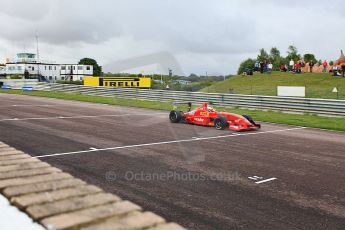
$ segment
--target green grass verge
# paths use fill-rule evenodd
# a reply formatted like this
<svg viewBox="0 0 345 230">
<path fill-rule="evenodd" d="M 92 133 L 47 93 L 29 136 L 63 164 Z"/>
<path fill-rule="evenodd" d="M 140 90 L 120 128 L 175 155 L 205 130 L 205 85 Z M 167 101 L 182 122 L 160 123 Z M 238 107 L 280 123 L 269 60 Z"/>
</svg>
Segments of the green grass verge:
<svg viewBox="0 0 345 230">
<path fill-rule="evenodd" d="M 337 99 L 337 94 L 332 92 L 333 87 L 338 87 L 339 95 L 338 93 L 339 99 L 345 99 L 345 78 L 341 77 L 334 77 L 327 73 L 308 73 L 298 74 L 275 72 L 271 74 L 264 74 L 256 73 L 252 76 L 235 76 L 225 81 L 218 82 L 201 90 L 201 92 L 220 93 L 229 93 L 229 89 L 233 89 L 236 94 L 239 94 L 276 96 L 277 86 L 306 86 L 306 97 L 311 98 L 316 98 Z"/>
<path fill-rule="evenodd" d="M 290 114 L 272 111 L 251 110 L 245 109 L 217 107 L 218 111 L 224 111 L 242 114 L 247 114 L 252 116 L 254 120 L 266 122 L 310 127 L 341 131 L 345 131 L 345 118 L 324 117 L 313 115 Z M 135 107 L 162 110 L 166 110 L 168 111 L 172 109 L 172 103 L 166 102 L 151 101 L 131 99 L 126 99 L 109 97 L 93 96 L 78 94 L 55 92 L 36 91 L 30 92 L 23 92 L 19 90 L 0 90 L 0 93 L 18 94 L 53 98 L 86 102 L 99 103 L 113 105 Z M 186 107 L 181 106 L 180 110 L 186 110 Z"/>
</svg>

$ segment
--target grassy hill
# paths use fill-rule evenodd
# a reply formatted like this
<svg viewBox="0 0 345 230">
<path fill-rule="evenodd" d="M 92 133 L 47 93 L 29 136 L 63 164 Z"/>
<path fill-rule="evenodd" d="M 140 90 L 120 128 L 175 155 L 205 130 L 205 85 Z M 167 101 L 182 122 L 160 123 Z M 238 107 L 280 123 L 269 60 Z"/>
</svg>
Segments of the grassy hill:
<svg viewBox="0 0 345 230">
<path fill-rule="evenodd" d="M 201 90 L 202 92 L 219 93 L 229 93 L 231 88 L 235 94 L 264 95 L 275 96 L 277 93 L 277 86 L 306 86 L 306 97 L 315 98 L 337 99 L 337 94 L 332 92 L 333 87 L 337 87 L 339 92 L 339 99 L 345 99 L 345 78 L 341 77 L 334 77 L 327 73 L 308 73 L 298 74 L 275 72 L 271 74 L 264 74 L 256 73 L 252 76 L 235 76 L 225 81 L 218 82 Z"/>
</svg>

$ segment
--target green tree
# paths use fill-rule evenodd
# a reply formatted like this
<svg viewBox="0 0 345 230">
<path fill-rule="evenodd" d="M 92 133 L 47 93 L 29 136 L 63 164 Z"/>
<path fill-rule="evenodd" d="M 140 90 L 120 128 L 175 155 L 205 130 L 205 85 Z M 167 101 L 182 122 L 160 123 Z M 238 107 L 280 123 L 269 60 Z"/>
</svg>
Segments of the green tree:
<svg viewBox="0 0 345 230">
<path fill-rule="evenodd" d="M 79 61 L 79 64 L 88 65 L 92 65 L 93 67 L 93 75 L 96 76 L 101 76 L 103 74 L 102 71 L 102 67 L 98 65 L 97 61 L 91 58 L 84 58 Z"/>
<path fill-rule="evenodd" d="M 281 58 L 280 51 L 279 52 L 278 48 L 274 47 L 272 47 L 270 51 L 270 56 L 269 54 L 270 61 L 274 62 L 275 61 Z"/>
<path fill-rule="evenodd" d="M 331 60 L 329 63 L 330 66 L 333 66 L 334 64 L 333 60 L 332 62 Z"/>
<path fill-rule="evenodd" d="M 291 59 L 295 61 L 295 62 L 301 59 L 301 57 L 299 53 L 298 55 L 298 51 L 296 47 L 292 45 L 291 44 L 288 48 L 287 54 L 288 54 L 286 58 L 287 60 L 291 60 Z"/>
<path fill-rule="evenodd" d="M 280 52 L 277 47 L 272 47 L 270 51 L 269 59 L 272 63 L 273 65 L 273 69 L 274 71 L 278 71 L 280 66 L 280 65 L 285 63 L 285 60 L 281 57 Z"/>
<path fill-rule="evenodd" d="M 285 58 L 281 57 L 277 59 L 273 62 L 273 69 L 274 71 L 278 71 L 280 70 L 280 66 L 283 65 L 287 64 L 288 62 Z"/>
<path fill-rule="evenodd" d="M 193 81 L 191 82 L 199 81 L 201 79 L 197 74 L 191 73 L 189 77 L 188 76 L 188 80 Z"/>
<path fill-rule="evenodd" d="M 238 70 L 238 74 L 242 74 L 246 68 L 251 69 L 253 69 L 255 64 L 255 60 L 249 58 L 249 59 L 246 60 L 241 63 Z"/>
<path fill-rule="evenodd" d="M 269 55 L 268 54 L 263 47 L 262 49 L 260 49 L 258 57 L 257 55 L 257 60 L 261 62 L 262 60 L 262 62 L 267 60 L 269 59 Z"/>
<path fill-rule="evenodd" d="M 304 54 L 304 58 L 303 56 L 305 63 L 310 63 L 308 62 L 313 61 L 315 64 L 317 61 L 317 59 L 316 59 L 314 54 L 313 54 L 307 53 L 309 54 Z"/>
</svg>

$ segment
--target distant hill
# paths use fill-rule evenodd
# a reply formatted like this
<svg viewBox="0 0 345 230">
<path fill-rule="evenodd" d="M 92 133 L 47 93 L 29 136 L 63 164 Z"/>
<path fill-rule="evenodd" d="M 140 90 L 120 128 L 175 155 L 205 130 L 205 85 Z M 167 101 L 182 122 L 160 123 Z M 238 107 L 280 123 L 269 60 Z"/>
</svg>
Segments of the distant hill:
<svg viewBox="0 0 345 230">
<path fill-rule="evenodd" d="M 338 87 L 339 95 L 339 99 L 345 99 L 345 78 L 333 76 L 327 73 L 308 73 L 298 74 L 275 72 L 271 74 L 264 74 L 256 73 L 252 76 L 235 76 L 225 81 L 218 82 L 208 87 L 202 89 L 201 92 L 218 93 L 227 93 L 232 92 L 238 94 L 246 94 L 275 96 L 276 92 L 277 86 L 306 86 L 306 97 L 315 98 L 321 98 L 336 99 L 337 95 L 331 91 L 334 87 Z"/>
</svg>

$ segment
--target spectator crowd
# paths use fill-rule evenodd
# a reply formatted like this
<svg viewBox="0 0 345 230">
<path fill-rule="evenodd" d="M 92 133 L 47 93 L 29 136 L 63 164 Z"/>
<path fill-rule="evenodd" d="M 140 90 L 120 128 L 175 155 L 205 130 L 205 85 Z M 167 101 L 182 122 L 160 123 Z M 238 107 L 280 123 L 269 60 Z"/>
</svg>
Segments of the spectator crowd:
<svg viewBox="0 0 345 230">
<path fill-rule="evenodd" d="M 335 76 L 340 76 L 345 77 L 345 56 L 343 50 L 341 50 L 341 54 L 339 58 L 334 61 L 329 62 L 326 60 L 322 61 L 322 60 L 317 61 L 314 54 L 310 53 L 307 53 L 303 55 L 299 54 L 297 49 L 294 45 L 289 45 L 287 52 L 287 56 L 281 56 L 279 49 L 273 46 L 268 54 L 264 48 L 260 49 L 259 53 L 256 59 L 249 58 L 243 61 L 240 65 L 238 69 L 238 74 L 249 75 L 253 75 L 254 72 L 258 72 L 262 74 L 270 74 L 274 71 L 288 72 L 293 74 L 310 73 L 330 73 Z"/>
<path fill-rule="evenodd" d="M 340 76 L 345 77 L 345 63 L 339 63 L 338 64 L 336 60 L 332 65 L 325 60 L 321 64 L 313 62 L 312 60 L 307 63 L 302 59 L 295 62 L 292 58 L 288 63 L 279 65 L 280 72 L 288 72 L 292 73 L 297 74 L 308 72 L 312 73 L 315 72 L 321 72 L 325 73 L 328 72 L 335 76 Z M 255 72 L 265 73 L 268 74 L 272 73 L 273 69 L 273 65 L 270 61 L 264 60 L 266 61 L 259 61 L 257 60 L 254 65 L 253 69 L 246 68 L 243 74 L 246 75 L 251 75 Z"/>
</svg>

